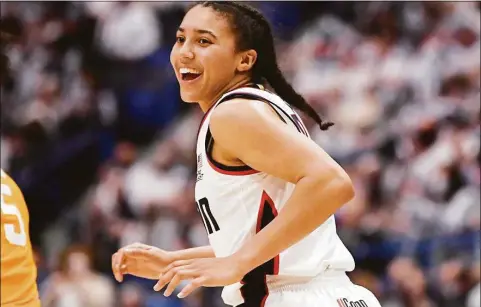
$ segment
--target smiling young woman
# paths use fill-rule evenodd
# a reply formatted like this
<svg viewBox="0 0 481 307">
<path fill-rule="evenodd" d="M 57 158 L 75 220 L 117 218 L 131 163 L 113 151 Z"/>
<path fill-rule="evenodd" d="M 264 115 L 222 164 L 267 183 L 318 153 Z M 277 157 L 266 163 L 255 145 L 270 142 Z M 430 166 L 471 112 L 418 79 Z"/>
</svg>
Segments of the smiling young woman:
<svg viewBox="0 0 481 307">
<path fill-rule="evenodd" d="M 123 273 L 146 277 L 158 276 L 157 290 L 168 284 L 164 294 L 169 296 L 182 280 L 191 281 L 179 294 L 183 298 L 200 286 L 225 286 L 222 296 L 226 304 L 233 306 L 272 306 L 281 307 L 304 306 L 363 306 L 379 306 L 377 299 L 367 290 L 351 283 L 345 272 L 355 268 L 354 259 L 337 235 L 333 214 L 354 196 L 352 184 L 344 170 L 316 144 L 310 139 L 309 134 L 293 107 L 306 113 L 325 131 L 332 124 L 323 122 L 319 116 L 285 79 L 278 67 L 271 29 L 263 15 L 251 7 L 240 3 L 208 1 L 196 4 L 186 14 L 177 34 L 177 41 L 172 50 L 171 61 L 180 85 L 180 94 L 184 101 L 199 104 L 205 114 L 199 129 L 197 144 L 197 179 L 195 195 L 197 206 L 209 236 L 210 246 L 170 252 L 142 244 L 136 244 L 122 248 L 113 256 L 112 265 L 116 278 L 121 282 Z M 264 89 L 268 84 L 273 92 Z"/>
</svg>

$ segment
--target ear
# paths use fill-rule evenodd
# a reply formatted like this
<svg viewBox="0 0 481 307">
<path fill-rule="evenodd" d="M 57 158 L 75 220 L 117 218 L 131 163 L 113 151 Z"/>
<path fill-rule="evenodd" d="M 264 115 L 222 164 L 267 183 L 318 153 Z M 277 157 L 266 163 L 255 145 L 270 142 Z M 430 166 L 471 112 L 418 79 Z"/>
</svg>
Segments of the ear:
<svg viewBox="0 0 481 307">
<path fill-rule="evenodd" d="M 245 72 L 251 70 L 255 63 L 257 59 L 257 53 L 255 50 L 251 49 L 246 51 L 241 54 L 241 59 L 238 65 L 237 66 L 237 70 L 240 72 Z"/>
</svg>

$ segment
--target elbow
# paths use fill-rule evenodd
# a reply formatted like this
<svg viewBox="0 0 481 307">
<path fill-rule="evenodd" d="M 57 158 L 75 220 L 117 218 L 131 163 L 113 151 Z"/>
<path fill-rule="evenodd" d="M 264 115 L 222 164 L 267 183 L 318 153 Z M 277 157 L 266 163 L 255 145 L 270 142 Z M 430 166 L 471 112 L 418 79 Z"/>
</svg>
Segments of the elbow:
<svg viewBox="0 0 481 307">
<path fill-rule="evenodd" d="M 344 170 L 340 169 L 335 169 L 329 172 L 324 171 L 319 173 L 323 175 L 318 176 L 317 184 L 319 188 L 318 191 L 322 191 L 325 196 L 329 195 L 328 197 L 332 200 L 337 200 L 332 203 L 337 207 L 341 207 L 345 204 L 353 199 L 355 195 L 355 191 L 354 186 L 349 176 Z"/>
<path fill-rule="evenodd" d="M 339 208 L 345 204 L 353 199 L 355 195 L 355 192 L 353 184 L 350 178 L 347 173 L 343 170 L 335 171 L 335 174 L 331 177 L 330 184 L 327 185 L 331 189 L 330 194 L 337 196 L 338 202 L 337 201 Z"/>
<path fill-rule="evenodd" d="M 339 175 L 338 193 L 340 193 L 340 195 L 343 195 L 343 199 L 341 205 L 341 206 L 350 201 L 354 198 L 355 194 L 355 191 L 354 186 L 351 180 L 348 175 L 344 172 L 342 173 L 344 174 Z"/>
</svg>

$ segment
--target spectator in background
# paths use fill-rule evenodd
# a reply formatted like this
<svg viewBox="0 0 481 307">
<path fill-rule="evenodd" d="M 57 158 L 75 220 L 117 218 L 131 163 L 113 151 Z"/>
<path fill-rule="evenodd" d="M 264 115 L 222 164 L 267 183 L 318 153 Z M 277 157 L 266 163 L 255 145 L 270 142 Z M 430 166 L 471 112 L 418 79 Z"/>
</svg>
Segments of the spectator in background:
<svg viewBox="0 0 481 307">
<path fill-rule="evenodd" d="M 432 307 L 436 306 L 433 301 L 431 301 L 427 294 L 426 289 L 427 286 L 425 276 L 418 266 L 409 259 L 404 259 L 400 258 L 391 263 L 389 269 L 389 275 L 393 283 L 393 288 L 394 292 L 391 294 L 394 296 L 392 301 L 388 300 L 382 305 L 386 307 Z"/>
<path fill-rule="evenodd" d="M 157 22 L 154 11 L 149 3 L 139 2 L 129 2 L 114 1 L 110 2 L 90 2 L 85 4 L 88 11 L 100 21 L 97 29 L 98 41 L 102 50 L 108 55 L 124 60 L 136 60 L 144 58 L 154 52 L 162 43 L 162 25 Z"/>
<path fill-rule="evenodd" d="M 146 294 L 142 287 L 136 283 L 127 283 L 122 285 L 120 289 L 120 293 L 119 302 L 117 306 L 122 307 L 140 307 L 144 306 L 146 300 L 145 298 Z"/>
<path fill-rule="evenodd" d="M 120 242 L 125 241 L 124 237 L 129 234 L 127 230 L 136 224 L 134 213 L 132 211 L 125 194 L 125 175 L 137 158 L 137 150 L 136 146 L 129 142 L 120 142 L 114 149 L 114 156 L 109 160 L 106 163 L 99 173 L 99 182 L 89 199 L 89 232 L 86 236 L 96 249 L 95 262 L 98 268 L 103 272 L 107 273 L 110 269 L 110 256 L 112 251 L 116 249 Z"/>
<path fill-rule="evenodd" d="M 352 278 L 377 294 L 384 306 L 407 306 L 415 300 L 420 304 L 448 307 L 479 307 L 480 152 L 480 4 L 476 2 L 338 3 L 295 2 L 280 4 L 265 2 L 258 5 L 271 17 L 280 33 L 279 55 L 282 69 L 294 83 L 296 89 L 320 112 L 337 123 L 328 134 L 312 130 L 312 138 L 347 169 L 356 189 L 356 198 L 338 212 L 338 226 L 341 237 L 356 258 L 359 269 Z M 8 47 L 13 73 L 1 92 L 1 138 L 2 166 L 13 171 L 29 189 L 27 193 L 36 221 L 46 226 L 53 220 L 42 216 L 48 211 L 65 212 L 89 223 L 64 223 L 81 235 L 73 237 L 66 229 L 60 234 L 71 242 L 88 243 L 92 251 L 92 268 L 110 274 L 110 256 L 122 242 L 140 241 L 168 249 L 205 245 L 207 238 L 193 200 L 193 184 L 195 180 L 195 143 L 198 125 L 203 115 L 198 109 L 182 103 L 182 113 L 178 113 L 178 89 L 169 83 L 172 77 L 168 53 L 187 3 L 175 2 L 127 3 L 119 2 L 58 3 L 48 2 L 5 2 L 1 4 L 0 14 L 24 29 L 26 34 L 21 40 Z M 114 305 L 186 307 L 175 298 L 167 302 L 151 296 L 151 285 L 133 279 L 128 287 L 114 292 L 119 299 Z M 68 159 L 82 143 L 74 137 L 92 130 L 100 150 L 80 151 L 76 159 Z M 213 299 L 212 288 L 198 292 L 206 307 L 223 306 Z M 46 173 L 32 167 L 33 160 L 43 167 L 65 159 L 64 163 Z M 87 188 L 91 191 L 80 207 L 75 201 Z M 45 255 L 53 247 L 37 241 Z M 39 237 L 45 227 L 35 227 L 32 234 Z M 48 267 L 43 266 L 42 276 L 49 275 Z M 49 278 L 66 275 L 55 271 Z M 198 307 L 198 300 L 184 304 Z M 56 302 L 62 302 L 61 293 L 57 293 Z M 69 221 L 63 213 L 58 219 Z M 83 161 L 93 161 L 86 168 Z M 78 186 L 76 194 L 69 191 Z"/>
<path fill-rule="evenodd" d="M 111 307 L 116 306 L 112 280 L 101 275 L 92 270 L 92 266 L 90 252 L 87 247 L 79 246 L 72 246 L 64 252 L 61 258 L 58 271 L 50 275 L 43 285 L 41 290 L 42 306 L 49 307 Z"/>
<path fill-rule="evenodd" d="M 58 76 L 45 74 L 39 77 L 39 83 L 37 95 L 28 105 L 26 109 L 22 114 L 24 118 L 23 121 L 27 124 L 35 121 L 40 123 L 49 134 L 54 134 L 60 120 L 60 114 L 59 110 L 62 105 L 60 99 L 60 86 Z"/>
</svg>

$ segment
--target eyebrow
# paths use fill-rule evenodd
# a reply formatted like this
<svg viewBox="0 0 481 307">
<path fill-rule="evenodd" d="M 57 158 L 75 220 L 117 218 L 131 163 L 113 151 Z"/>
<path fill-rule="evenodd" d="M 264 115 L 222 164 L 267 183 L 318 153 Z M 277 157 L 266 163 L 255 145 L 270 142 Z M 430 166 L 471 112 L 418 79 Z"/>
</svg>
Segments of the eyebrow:
<svg viewBox="0 0 481 307">
<path fill-rule="evenodd" d="M 213 38 L 217 39 L 217 36 L 212 32 L 208 30 L 198 29 L 194 29 L 194 32 L 196 32 L 200 34 L 207 34 L 212 36 Z M 185 28 L 184 30 L 181 26 L 180 28 L 179 26 L 178 31 L 183 32 L 185 32 Z"/>
</svg>

